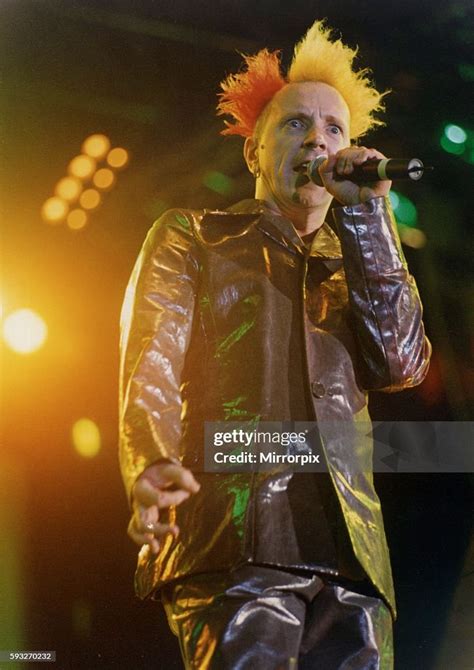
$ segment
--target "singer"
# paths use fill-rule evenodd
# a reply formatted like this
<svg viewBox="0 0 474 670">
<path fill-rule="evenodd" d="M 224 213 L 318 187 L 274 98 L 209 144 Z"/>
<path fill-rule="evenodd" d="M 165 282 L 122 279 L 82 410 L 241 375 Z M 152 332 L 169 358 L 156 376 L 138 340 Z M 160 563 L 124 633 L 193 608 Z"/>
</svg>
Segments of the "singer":
<svg viewBox="0 0 474 670">
<path fill-rule="evenodd" d="M 372 482 L 370 438 L 357 434 L 358 421 L 368 421 L 367 390 L 374 389 L 392 392 L 419 384 L 426 374 L 431 351 L 422 324 L 422 309 L 415 284 L 406 267 L 389 202 L 389 180 L 357 184 L 349 178 L 355 167 L 384 155 L 354 142 L 380 123 L 383 95 L 375 89 L 366 72 L 353 69 L 355 51 L 334 38 L 330 29 L 318 20 L 297 46 L 287 75 L 282 74 L 278 53 L 265 50 L 245 58 L 245 69 L 224 79 L 217 112 L 228 117 L 224 134 L 244 136 L 244 159 L 255 180 L 255 197 L 221 211 L 176 209 L 165 213 L 149 232 L 132 275 L 122 313 L 120 434 L 122 471 L 132 511 L 128 533 L 141 548 L 136 575 L 137 595 L 163 600 L 171 628 L 178 635 L 185 668 L 221 670 L 258 669 L 388 670 L 393 667 L 392 634 L 395 601 L 380 504 Z M 204 421 L 317 421 L 335 426 L 320 442 L 329 473 L 259 472 L 251 474 L 207 473 L 203 466 Z M 319 168 L 322 186 L 307 178 L 307 165 L 321 153 L 328 157 Z M 325 220 L 334 197 L 333 227 Z"/>
</svg>

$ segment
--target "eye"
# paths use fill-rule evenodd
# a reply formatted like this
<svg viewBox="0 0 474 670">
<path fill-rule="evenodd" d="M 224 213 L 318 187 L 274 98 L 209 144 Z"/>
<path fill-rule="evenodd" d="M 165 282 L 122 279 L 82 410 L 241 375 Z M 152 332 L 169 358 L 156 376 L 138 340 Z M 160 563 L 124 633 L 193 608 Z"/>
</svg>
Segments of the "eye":
<svg viewBox="0 0 474 670">
<path fill-rule="evenodd" d="M 342 128 L 339 126 L 335 124 L 331 124 L 329 127 L 330 132 L 333 134 L 337 135 L 342 134 Z"/>
<path fill-rule="evenodd" d="M 300 119 L 294 118 L 287 120 L 286 124 L 288 127 L 296 129 L 302 129 L 305 127 L 304 122 Z"/>
</svg>

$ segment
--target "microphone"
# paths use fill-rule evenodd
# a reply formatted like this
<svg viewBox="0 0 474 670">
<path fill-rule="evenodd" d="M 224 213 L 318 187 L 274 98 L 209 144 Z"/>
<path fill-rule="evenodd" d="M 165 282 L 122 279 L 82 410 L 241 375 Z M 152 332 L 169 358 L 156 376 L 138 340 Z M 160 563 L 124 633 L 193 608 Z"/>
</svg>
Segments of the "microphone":
<svg viewBox="0 0 474 670">
<path fill-rule="evenodd" d="M 351 174 L 345 175 L 335 175 L 338 180 L 348 180 L 358 184 L 383 180 L 390 180 L 411 179 L 416 181 L 420 179 L 426 170 L 434 170 L 432 166 L 424 166 L 421 160 L 417 158 L 407 159 L 370 159 L 360 165 L 356 166 Z M 311 161 L 307 166 L 305 172 L 307 177 L 314 183 L 319 186 L 324 186 L 317 168 L 327 159 L 327 155 L 321 154 Z"/>
</svg>

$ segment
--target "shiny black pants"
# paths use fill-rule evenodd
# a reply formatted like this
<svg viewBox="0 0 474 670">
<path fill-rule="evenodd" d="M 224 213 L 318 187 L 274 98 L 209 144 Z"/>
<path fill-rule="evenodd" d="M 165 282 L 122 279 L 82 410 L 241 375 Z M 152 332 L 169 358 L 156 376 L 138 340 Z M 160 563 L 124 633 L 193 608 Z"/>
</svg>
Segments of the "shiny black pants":
<svg viewBox="0 0 474 670">
<path fill-rule="evenodd" d="M 351 670 L 391 670 L 393 666 L 392 631 L 391 613 L 381 599 L 349 590 L 336 582 L 323 581 L 319 576 L 295 574 L 271 568 L 246 566 L 230 573 L 212 573 L 188 577 L 164 588 L 162 598 L 172 630 L 178 636 L 186 669 L 201 670 Z"/>
</svg>

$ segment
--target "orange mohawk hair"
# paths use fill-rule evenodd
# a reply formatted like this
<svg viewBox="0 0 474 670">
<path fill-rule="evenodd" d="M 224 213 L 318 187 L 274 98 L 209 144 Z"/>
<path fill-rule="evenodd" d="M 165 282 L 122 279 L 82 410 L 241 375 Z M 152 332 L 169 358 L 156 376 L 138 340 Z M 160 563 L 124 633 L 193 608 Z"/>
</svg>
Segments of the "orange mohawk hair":
<svg viewBox="0 0 474 670">
<path fill-rule="evenodd" d="M 253 56 L 244 56 L 246 70 L 237 74 L 228 76 L 221 84 L 223 92 L 219 94 L 219 103 L 216 110 L 219 115 L 229 115 L 234 117 L 235 123 L 225 122 L 226 128 L 220 133 L 224 135 L 240 135 L 244 137 L 252 136 L 258 118 L 267 104 L 280 89 L 287 83 L 280 71 L 280 64 L 279 51 L 270 52 L 265 48 Z"/>
</svg>

